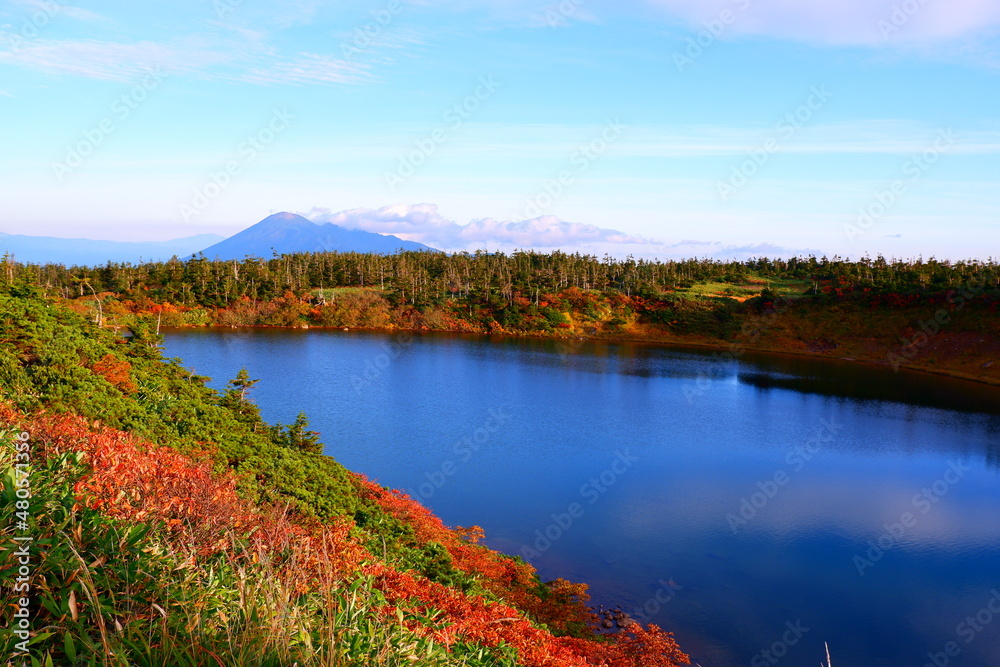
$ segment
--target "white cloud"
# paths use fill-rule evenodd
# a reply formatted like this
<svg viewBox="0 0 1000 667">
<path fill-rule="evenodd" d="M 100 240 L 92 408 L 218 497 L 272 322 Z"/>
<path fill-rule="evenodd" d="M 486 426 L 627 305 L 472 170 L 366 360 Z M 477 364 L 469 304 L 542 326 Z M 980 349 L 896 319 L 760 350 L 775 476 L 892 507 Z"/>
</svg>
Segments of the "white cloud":
<svg viewBox="0 0 1000 667">
<path fill-rule="evenodd" d="M 909 120 L 863 120 L 846 123 L 818 124 L 797 130 L 789 139 L 777 125 L 782 120 L 776 119 L 775 125 L 754 127 L 714 126 L 688 126 L 675 129 L 637 128 L 615 148 L 618 155 L 668 157 L 744 155 L 748 149 L 758 147 L 767 139 L 775 139 L 782 153 L 811 154 L 869 154 L 910 155 L 924 151 L 945 128 Z M 967 154 L 994 154 L 1000 152 L 1000 131 L 989 129 L 964 129 L 956 134 L 957 141 L 949 152 Z"/>
<path fill-rule="evenodd" d="M 76 20 L 88 22 L 97 22 L 108 21 L 107 17 L 87 9 L 63 5 L 60 12 L 65 15 Z"/>
<path fill-rule="evenodd" d="M 747 259 L 753 257 L 788 257 L 794 255 L 823 255 L 821 251 L 810 248 L 789 248 L 766 243 L 739 246 L 725 245 L 716 241 L 685 240 L 669 243 L 594 225 L 568 222 L 551 215 L 520 221 L 499 221 L 492 218 L 477 219 L 463 225 L 442 216 L 434 204 L 423 203 L 414 205 L 400 204 L 374 209 L 361 208 L 335 212 L 325 208 L 314 208 L 303 215 L 319 223 L 329 222 L 346 228 L 393 235 L 448 251 L 469 251 L 484 250 L 509 252 L 517 249 L 526 250 L 581 252 L 601 256 L 606 253 L 618 257 L 629 255 L 644 258 L 677 259 L 697 256 L 721 259 Z"/>
<path fill-rule="evenodd" d="M 250 83 L 299 85 L 323 83 L 359 83 L 372 78 L 368 72 L 366 66 L 317 54 L 301 53 L 291 60 L 279 61 L 264 67 L 251 69 L 237 78 Z"/>
<path fill-rule="evenodd" d="M 0 64 L 9 64 L 56 75 L 75 75 L 88 78 L 118 81 L 132 81 L 146 74 L 151 69 L 159 69 L 169 74 L 187 73 L 204 79 L 236 81 L 265 85 L 298 85 L 324 83 L 355 84 L 372 79 L 366 65 L 310 53 L 300 53 L 286 59 L 273 55 L 261 44 L 243 41 L 220 46 L 193 39 L 173 45 L 147 41 L 132 43 L 108 42 L 89 40 L 36 40 L 19 42 L 18 47 L 0 52 Z"/>
<path fill-rule="evenodd" d="M 797 248 L 766 243 L 739 245 L 725 245 L 717 241 L 683 240 L 678 242 L 669 244 L 652 243 L 635 254 L 645 257 L 654 257 L 662 259 L 675 259 L 697 257 L 706 257 L 710 259 L 728 260 L 732 259 L 745 260 L 756 257 L 785 258 L 793 256 L 806 256 L 813 255 L 820 256 L 825 253 L 819 249 L 803 247 Z"/>
<path fill-rule="evenodd" d="M 0 52 L 0 64 L 12 64 L 52 74 L 73 74 L 89 78 L 119 81 L 130 81 L 146 74 L 150 69 L 169 65 L 172 71 L 187 69 L 187 65 L 175 49 L 155 42 L 114 43 L 86 40 L 66 41 L 32 40 L 15 49 Z"/>
<path fill-rule="evenodd" d="M 984 34 L 1000 26 L 1000 4 L 993 0 L 843 0 L 836 2 L 824 0 L 647 0 L 651 5 L 680 20 L 693 29 L 703 30 L 705 21 L 719 20 L 722 11 L 729 11 L 731 18 L 724 27 L 723 33 L 759 35 L 836 45 L 924 44 L 963 39 Z"/>
<path fill-rule="evenodd" d="M 342 33 L 337 52 L 345 56 L 350 62 L 389 65 L 394 63 L 400 56 L 412 58 L 418 57 L 416 50 L 427 45 L 425 38 L 418 31 L 408 28 L 391 25 L 383 31 L 372 37 L 365 33 L 348 32 Z M 359 26 L 358 31 L 363 30 Z"/>
<path fill-rule="evenodd" d="M 357 209 L 335 212 L 322 208 L 315 208 L 305 215 L 316 222 L 329 222 L 347 228 L 394 235 L 448 251 L 488 249 L 511 250 L 516 248 L 529 249 L 577 248 L 595 246 L 644 246 L 654 243 L 650 239 L 592 225 L 564 221 L 550 215 L 529 220 L 513 221 L 499 221 L 492 218 L 477 219 L 462 225 L 441 216 L 436 205 L 424 203 L 412 205 L 400 204 L 374 209 Z"/>
<path fill-rule="evenodd" d="M 103 16 L 90 10 L 65 4 L 65 0 L 58 2 L 50 0 L 7 0 L 8 4 L 22 7 L 25 14 L 25 20 L 39 28 L 43 28 L 56 16 L 65 16 L 76 20 L 90 22 L 98 22 L 108 20 Z"/>
<path fill-rule="evenodd" d="M 651 7 L 664 18 L 680 22 L 695 31 L 703 30 L 705 21 L 718 20 L 722 12 L 729 10 L 734 20 L 725 25 L 724 34 L 760 35 L 815 43 L 840 45 L 930 44 L 945 41 L 956 41 L 983 34 L 1000 27 L 1000 4 L 993 0 L 843 0 L 834 3 L 829 0 L 613 0 L 553 0 L 543 3 L 531 0 L 410 0 L 415 5 L 459 13 L 478 13 L 494 24 L 542 27 L 551 25 L 547 11 L 566 20 L 556 22 L 557 26 L 570 25 L 578 21 L 599 23 L 603 19 L 618 18 L 624 13 L 643 13 Z M 888 30 L 880 22 L 888 23 Z"/>
<path fill-rule="evenodd" d="M 306 25 L 312 22 L 321 3 L 320 0 L 284 0 L 275 6 L 276 14 L 273 20 L 276 25 L 280 28 L 286 28 L 298 25 Z"/>
<path fill-rule="evenodd" d="M 794 256 L 807 256 L 812 255 L 821 256 L 825 252 L 814 248 L 791 248 L 766 242 L 762 243 L 739 246 L 725 246 L 712 253 L 711 257 L 719 259 L 729 259 L 744 260 L 756 257 L 783 258 Z"/>
</svg>

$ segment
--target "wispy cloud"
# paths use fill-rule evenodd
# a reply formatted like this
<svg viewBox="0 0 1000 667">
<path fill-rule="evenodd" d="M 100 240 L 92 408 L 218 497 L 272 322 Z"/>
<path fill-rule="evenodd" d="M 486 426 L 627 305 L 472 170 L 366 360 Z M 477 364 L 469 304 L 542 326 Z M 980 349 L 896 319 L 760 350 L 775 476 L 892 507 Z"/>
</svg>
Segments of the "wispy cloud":
<svg viewBox="0 0 1000 667">
<path fill-rule="evenodd" d="M 338 51 L 352 62 L 391 65 L 401 56 L 413 58 L 419 57 L 418 51 L 428 43 L 424 34 L 411 28 L 391 25 L 371 38 L 361 27 L 354 29 L 361 32 L 350 32 L 341 34 Z"/>
<path fill-rule="evenodd" d="M 913 1 L 907 4 L 896 0 L 842 0 L 835 2 L 823 0 L 685 0 L 647 0 L 651 5 L 699 30 L 704 29 L 703 21 L 717 19 L 723 10 L 728 10 L 736 17 L 725 28 L 731 34 L 750 34 L 835 45 L 851 45 L 926 44 L 964 39 L 990 32 L 1000 26 L 1000 5 L 993 0 L 950 0 L 946 2 Z"/>
<path fill-rule="evenodd" d="M 717 241 L 682 240 L 678 242 L 667 244 L 653 243 L 640 250 L 637 254 L 646 257 L 657 257 L 662 259 L 700 257 L 725 260 L 731 259 L 744 260 L 756 257 L 784 258 L 795 256 L 823 255 L 822 251 L 814 248 L 782 246 L 767 242 L 754 244 L 736 245 L 727 245 Z"/>
<path fill-rule="evenodd" d="M 793 140 L 781 141 L 782 153 L 835 154 L 883 154 L 908 155 L 926 150 L 928 140 L 933 140 L 942 127 L 908 120 L 874 120 L 818 125 L 796 134 Z M 780 135 L 780 129 L 775 126 L 690 126 L 670 129 L 637 128 L 615 148 L 619 155 L 668 157 L 742 155 L 751 147 L 756 147 L 763 139 Z M 954 153 L 973 154 L 1000 154 L 1000 131 L 987 129 L 961 131 L 954 147 Z"/>
<path fill-rule="evenodd" d="M 624 15 L 645 15 L 650 7 L 664 20 L 685 25 L 696 32 L 705 29 L 704 22 L 719 18 L 725 9 L 736 19 L 726 22 L 725 33 L 729 35 L 756 35 L 829 45 L 926 45 L 944 42 L 957 43 L 970 37 L 988 34 L 1000 27 L 1000 5 L 994 0 L 915 0 L 908 2 L 892 0 L 739 0 L 555 0 L 545 3 L 529 0 L 439 0 L 433 3 L 437 11 L 470 15 L 477 14 L 493 24 L 538 27 L 555 26 L 567 26 L 577 22 L 597 23 Z M 428 6 L 432 4 L 426 0 L 410 0 L 416 5 Z"/>
<path fill-rule="evenodd" d="M 613 178 L 618 165 L 626 165 L 629 159 L 659 158 L 658 165 L 675 165 L 690 158 L 720 158 L 745 159 L 749 150 L 759 148 L 768 139 L 777 137 L 781 154 L 803 156 L 831 155 L 842 156 L 893 155 L 907 158 L 926 150 L 946 127 L 925 122 L 892 120 L 884 121 L 859 121 L 804 128 L 787 141 L 772 125 L 684 125 L 669 127 L 636 124 L 602 156 L 611 172 L 600 177 Z M 529 189 L 517 194 L 527 196 L 537 185 L 537 178 L 552 178 L 552 172 L 588 145 L 599 125 L 471 123 L 462 126 L 461 141 L 448 146 L 450 163 L 466 165 L 462 174 L 448 173 L 441 178 L 468 180 L 483 178 L 495 184 Z M 375 129 L 361 125 L 338 140 L 343 150 L 334 155 L 322 145 L 302 146 L 294 158 L 298 164 L 359 164 L 358 154 L 381 170 L 396 168 L 401 155 L 413 149 L 412 138 L 426 135 L 429 126 L 386 122 Z M 1000 155 L 1000 129 L 967 124 L 955 129 L 955 143 L 949 150 L 949 156 Z M 495 164 L 521 161 L 516 173 L 504 182 Z M 634 185 L 652 172 L 616 174 Z M 657 181 L 650 182 L 650 187 L 663 187 L 664 172 L 655 172 Z M 593 183 L 599 176 L 589 172 L 580 178 Z M 721 161 L 727 174 L 732 165 Z M 713 179 L 710 191 L 716 196 Z"/>
<path fill-rule="evenodd" d="M 276 26 L 280 28 L 286 28 L 298 25 L 305 25 L 311 23 L 322 4 L 322 0 L 283 0 L 275 4 L 275 14 L 273 19 Z"/>
<path fill-rule="evenodd" d="M 25 12 L 38 12 L 44 15 L 59 15 L 82 21 L 94 22 L 108 20 L 104 16 L 93 11 L 52 0 L 7 0 L 7 4 L 22 7 Z"/>
<path fill-rule="evenodd" d="M 203 40 L 192 39 L 172 45 L 149 41 L 128 43 L 87 40 L 33 40 L 16 49 L 0 51 L 0 64 L 15 65 L 53 75 L 74 75 L 87 78 L 118 81 L 132 81 L 154 67 L 171 74 L 182 73 L 209 80 L 229 80 L 264 85 L 297 85 L 330 83 L 355 84 L 371 80 L 368 66 L 313 53 L 300 53 L 290 57 L 277 56 L 269 52 L 263 45 L 245 42 L 221 46 L 205 44 Z"/>
<path fill-rule="evenodd" d="M 193 57 L 184 58 L 185 53 L 175 48 L 154 42 L 116 43 L 85 40 L 54 41 L 50 40 L 35 40 L 18 49 L 0 51 L 0 64 L 18 65 L 30 69 L 56 75 L 76 75 L 88 78 L 118 81 L 130 81 L 157 67 L 171 71 L 190 70 L 205 63 Z M 211 53 L 201 55 L 211 58 Z"/>
<path fill-rule="evenodd" d="M 821 250 L 813 248 L 792 248 L 765 242 L 763 243 L 738 246 L 724 246 L 712 253 L 711 257 L 719 259 L 729 259 L 744 260 L 756 257 L 785 258 L 793 256 L 799 256 L 820 255 L 824 254 Z"/>
<path fill-rule="evenodd" d="M 292 59 L 276 62 L 264 67 L 254 68 L 236 77 L 240 80 L 251 83 L 271 85 L 299 85 L 329 83 L 354 84 L 373 79 L 366 65 L 316 54 L 302 53 Z"/>
<path fill-rule="evenodd" d="M 688 239 L 671 244 L 665 247 L 674 248 L 690 247 L 709 246 L 709 247 L 716 246 L 721 246 L 720 242 L 692 240 Z"/>
</svg>

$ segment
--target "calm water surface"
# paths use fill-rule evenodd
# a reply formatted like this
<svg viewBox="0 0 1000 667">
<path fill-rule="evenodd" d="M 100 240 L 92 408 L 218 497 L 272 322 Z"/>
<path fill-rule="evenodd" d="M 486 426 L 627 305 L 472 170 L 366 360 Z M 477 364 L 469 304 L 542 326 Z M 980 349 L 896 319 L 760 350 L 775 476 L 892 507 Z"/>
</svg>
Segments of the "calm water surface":
<svg viewBox="0 0 1000 667">
<path fill-rule="evenodd" d="M 589 582 L 595 603 L 613 604 L 675 632 L 683 648 L 704 667 L 818 664 L 828 641 L 836 665 L 858 667 L 947 665 L 1000 666 L 1000 390 L 975 384 L 832 361 L 761 355 L 721 364 L 712 353 L 633 344 L 576 343 L 572 347 L 545 340 L 449 335 L 405 335 L 333 331 L 202 329 L 168 332 L 165 350 L 220 388 L 243 367 L 262 380 L 253 393 L 267 420 L 288 423 L 303 409 L 324 438 L 327 452 L 343 464 L 424 501 L 450 525 L 484 526 L 490 546 L 530 559 L 543 576 Z M 943 655 L 951 641 L 958 656 Z"/>
</svg>

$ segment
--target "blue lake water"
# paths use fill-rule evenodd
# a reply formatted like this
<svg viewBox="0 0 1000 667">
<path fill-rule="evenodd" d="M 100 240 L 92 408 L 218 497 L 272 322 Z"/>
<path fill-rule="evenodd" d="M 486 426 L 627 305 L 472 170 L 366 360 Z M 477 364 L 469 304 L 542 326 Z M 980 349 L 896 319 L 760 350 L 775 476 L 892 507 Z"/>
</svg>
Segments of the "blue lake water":
<svg viewBox="0 0 1000 667">
<path fill-rule="evenodd" d="M 442 334 L 394 334 L 316 330 L 195 329 L 167 332 L 165 350 L 220 388 L 243 367 L 262 380 L 252 394 L 267 420 L 289 423 L 304 409 L 332 455 L 349 468 L 422 500 L 450 525 L 482 525 L 492 547 L 526 557 L 546 577 L 589 582 L 594 604 L 620 605 L 635 617 L 674 631 L 681 645 L 703 667 L 819 664 L 827 641 L 836 666 L 1000 666 L 1000 388 L 843 362 L 753 353 L 725 363 L 712 352 L 647 345 Z"/>
</svg>

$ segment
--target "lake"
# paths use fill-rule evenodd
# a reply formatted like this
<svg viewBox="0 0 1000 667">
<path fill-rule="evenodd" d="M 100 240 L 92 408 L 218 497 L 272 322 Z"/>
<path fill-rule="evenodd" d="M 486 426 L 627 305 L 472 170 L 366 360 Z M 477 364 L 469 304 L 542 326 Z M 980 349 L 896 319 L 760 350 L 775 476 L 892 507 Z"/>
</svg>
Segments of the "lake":
<svg viewBox="0 0 1000 667">
<path fill-rule="evenodd" d="M 267 420 L 289 423 L 304 409 L 333 457 L 348 467 L 421 500 L 452 526 L 482 525 L 492 547 L 527 558 L 546 580 L 557 577 L 590 583 L 594 604 L 620 605 L 635 618 L 673 631 L 683 649 L 704 667 L 819 664 L 828 641 L 835 665 L 862 667 L 1000 665 L 1000 389 L 936 376 L 830 360 L 749 353 L 727 361 L 711 351 L 650 345 L 465 335 L 269 329 L 192 329 L 166 332 L 165 350 L 220 389 L 244 366 L 261 381 L 251 394 Z"/>
</svg>

